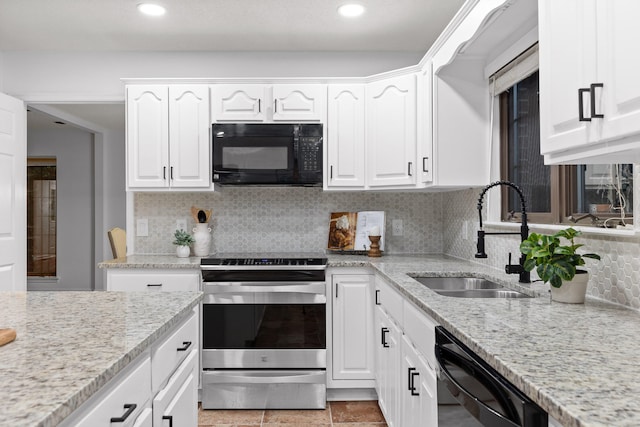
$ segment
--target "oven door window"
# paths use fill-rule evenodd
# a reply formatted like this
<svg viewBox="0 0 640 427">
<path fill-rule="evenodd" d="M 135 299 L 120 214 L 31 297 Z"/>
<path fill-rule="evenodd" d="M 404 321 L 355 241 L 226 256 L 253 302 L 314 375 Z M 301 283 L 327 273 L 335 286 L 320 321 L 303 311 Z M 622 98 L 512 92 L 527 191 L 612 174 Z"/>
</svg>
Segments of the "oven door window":
<svg viewBox="0 0 640 427">
<path fill-rule="evenodd" d="M 326 310 L 324 304 L 203 304 L 203 349 L 326 349 Z"/>
</svg>

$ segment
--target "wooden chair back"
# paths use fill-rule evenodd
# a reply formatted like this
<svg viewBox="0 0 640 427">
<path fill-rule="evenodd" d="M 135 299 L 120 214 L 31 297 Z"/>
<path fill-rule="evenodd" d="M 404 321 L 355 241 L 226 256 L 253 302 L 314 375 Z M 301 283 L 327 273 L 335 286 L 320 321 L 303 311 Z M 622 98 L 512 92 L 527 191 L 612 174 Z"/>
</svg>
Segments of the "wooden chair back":
<svg viewBox="0 0 640 427">
<path fill-rule="evenodd" d="M 121 258 L 126 256 L 126 231 L 118 227 L 116 227 L 108 231 L 108 236 L 113 254 L 113 258 Z"/>
</svg>

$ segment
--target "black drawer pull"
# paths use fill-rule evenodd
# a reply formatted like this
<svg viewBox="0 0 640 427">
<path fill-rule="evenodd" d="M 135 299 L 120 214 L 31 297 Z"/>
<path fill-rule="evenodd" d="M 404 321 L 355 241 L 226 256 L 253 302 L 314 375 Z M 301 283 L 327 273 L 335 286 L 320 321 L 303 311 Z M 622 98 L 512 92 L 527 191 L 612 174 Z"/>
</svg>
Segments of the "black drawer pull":
<svg viewBox="0 0 640 427">
<path fill-rule="evenodd" d="M 384 328 L 381 328 L 381 343 L 383 347 L 388 348 L 389 346 L 387 342 L 386 341 L 386 333 L 388 333 L 390 329 L 382 327 Z"/>
<path fill-rule="evenodd" d="M 410 381 L 409 389 L 411 393 L 412 396 L 418 396 L 420 395 L 415 386 L 415 376 L 419 376 L 419 372 L 411 372 L 411 370 L 415 370 L 417 368 L 409 368 L 410 372 L 409 373 L 409 383 Z"/>
<path fill-rule="evenodd" d="M 600 87 L 598 88 L 603 88 L 603 84 L 601 83 L 593 83 L 590 85 L 590 89 L 591 111 L 591 118 L 604 118 L 604 114 L 596 114 L 596 109 L 595 88 Z"/>
<path fill-rule="evenodd" d="M 591 92 L 589 88 L 580 88 L 578 89 L 579 101 L 579 121 L 591 121 L 591 117 L 585 117 L 584 114 L 584 105 L 583 98 L 585 93 L 589 93 Z"/>
<path fill-rule="evenodd" d="M 423 165 L 423 172 L 427 173 L 429 172 L 427 164 L 428 157 L 423 157 L 422 161 Z"/>
<path fill-rule="evenodd" d="M 134 404 L 124 404 L 124 409 L 126 409 L 126 412 L 120 417 L 112 417 L 109 422 L 116 423 L 126 422 L 124 421 L 134 412 L 138 405 Z"/>
<path fill-rule="evenodd" d="M 184 343 L 183 341 L 183 347 L 178 348 L 177 351 L 186 351 L 192 344 L 193 343 L 189 341 L 185 341 Z"/>
<path fill-rule="evenodd" d="M 171 416 L 163 415 L 162 418 L 162 420 L 169 420 L 169 427 L 173 427 L 173 417 Z"/>
<path fill-rule="evenodd" d="M 379 297 L 380 293 L 380 290 L 376 290 L 375 293 L 375 305 L 380 305 Z"/>
<path fill-rule="evenodd" d="M 146 285 L 148 286 L 146 287 L 161 287 L 162 285 L 162 283 L 151 283 Z"/>
</svg>

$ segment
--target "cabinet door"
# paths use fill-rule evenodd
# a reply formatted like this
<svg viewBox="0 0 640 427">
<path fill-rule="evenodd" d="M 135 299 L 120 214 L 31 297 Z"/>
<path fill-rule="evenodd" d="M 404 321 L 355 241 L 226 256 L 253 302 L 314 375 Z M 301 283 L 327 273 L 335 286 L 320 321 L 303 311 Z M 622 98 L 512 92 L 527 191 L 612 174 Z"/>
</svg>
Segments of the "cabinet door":
<svg viewBox="0 0 640 427">
<path fill-rule="evenodd" d="M 196 364 L 198 354 L 198 350 L 193 350 L 176 371 L 167 384 L 155 397 L 153 401 L 153 410 L 154 426 L 197 427 L 198 405 L 197 395 Z"/>
<path fill-rule="evenodd" d="M 169 144 L 168 116 L 169 118 L 168 85 L 135 85 L 127 87 L 127 161 L 128 183 L 129 187 L 148 188 L 168 187 Z"/>
<path fill-rule="evenodd" d="M 400 384 L 400 348 L 402 332 L 395 323 L 391 320 L 380 306 L 375 309 L 376 315 L 376 327 L 374 331 L 377 336 L 378 342 L 376 353 L 376 389 L 378 396 L 379 405 L 384 416 L 388 426 L 392 427 L 401 426 L 399 418 L 400 414 L 399 400 Z"/>
<path fill-rule="evenodd" d="M 180 187 L 205 188 L 210 186 L 210 146 L 209 129 L 210 125 L 209 104 L 209 90 L 207 85 L 170 85 L 169 90 L 169 114 L 170 168 L 169 175 L 171 187 Z"/>
<path fill-rule="evenodd" d="M 232 85 L 220 84 L 211 87 L 211 107 L 212 117 L 214 122 L 230 121 L 264 121 L 266 117 L 267 106 L 265 86 L 261 85 Z"/>
<path fill-rule="evenodd" d="M 342 187 L 363 188 L 365 184 L 365 102 L 364 97 L 365 93 L 363 85 L 330 85 L 328 91 L 328 103 L 327 140 L 329 171 L 328 187 Z"/>
<path fill-rule="evenodd" d="M 579 121 L 579 88 L 589 88 L 591 83 L 596 83 L 596 17 L 595 0 L 540 0 L 539 5 L 540 86 L 541 154 L 560 151 L 588 144 L 594 122 Z M 586 92 L 583 96 L 583 115 L 590 117 L 590 97 Z"/>
<path fill-rule="evenodd" d="M 403 336 L 402 344 L 401 369 L 401 378 L 402 384 L 400 388 L 401 400 L 402 427 L 410 427 L 436 426 L 438 422 L 437 413 L 437 380 L 436 373 L 420 355 L 407 339 Z"/>
<path fill-rule="evenodd" d="M 367 151 L 368 185 L 372 187 L 385 186 L 407 186 L 415 183 L 416 133 L 416 75 L 406 75 L 372 83 L 367 86 L 366 127 Z"/>
<path fill-rule="evenodd" d="M 602 132 L 598 139 L 603 141 L 621 138 L 640 133 L 640 80 L 637 74 L 638 64 L 638 56 L 632 52 L 637 52 L 636 42 L 640 37 L 640 28 L 637 23 L 640 15 L 640 3 L 636 0 L 598 0 L 597 8 L 598 30 L 598 57 L 599 71 L 598 82 L 603 84 L 601 99 L 596 97 L 600 101 L 597 105 L 597 112 L 604 113 Z"/>
<path fill-rule="evenodd" d="M 418 75 L 417 86 L 417 154 L 416 166 L 418 181 L 424 183 L 433 181 L 433 121 L 432 67 L 432 63 L 428 61 Z"/>
<path fill-rule="evenodd" d="M 326 94 L 324 93 L 325 85 L 286 85 L 274 85 L 272 89 L 273 103 L 273 121 L 322 121 L 325 115 L 324 110 Z"/>
<path fill-rule="evenodd" d="M 373 306 L 373 284 L 371 275 L 333 275 L 334 290 L 333 307 L 333 379 L 350 379 L 359 380 L 374 379 Z"/>
</svg>

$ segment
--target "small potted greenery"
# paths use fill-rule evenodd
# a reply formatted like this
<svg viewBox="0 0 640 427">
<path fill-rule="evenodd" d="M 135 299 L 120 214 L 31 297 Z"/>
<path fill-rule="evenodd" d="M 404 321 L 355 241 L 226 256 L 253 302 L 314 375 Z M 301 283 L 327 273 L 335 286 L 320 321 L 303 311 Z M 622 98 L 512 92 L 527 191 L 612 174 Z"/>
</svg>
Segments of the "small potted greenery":
<svg viewBox="0 0 640 427">
<path fill-rule="evenodd" d="M 535 268 L 538 275 L 544 283 L 550 283 L 552 299 L 559 302 L 578 303 L 583 303 L 585 298 L 587 284 L 589 278 L 588 271 L 576 268 L 585 265 L 585 258 L 600 260 L 600 256 L 593 253 L 579 254 L 575 251 L 584 245 L 574 243 L 574 238 L 582 233 L 572 228 L 568 228 L 551 235 L 533 233 L 520 244 L 520 252 L 526 256 L 524 270 L 531 271 Z M 561 238 L 568 240 L 570 245 L 561 245 Z"/>
<path fill-rule="evenodd" d="M 194 238 L 188 233 L 184 230 L 180 229 L 175 231 L 173 244 L 177 246 L 176 251 L 177 257 L 182 258 L 189 257 L 190 253 L 190 245 L 194 242 Z"/>
</svg>

